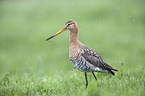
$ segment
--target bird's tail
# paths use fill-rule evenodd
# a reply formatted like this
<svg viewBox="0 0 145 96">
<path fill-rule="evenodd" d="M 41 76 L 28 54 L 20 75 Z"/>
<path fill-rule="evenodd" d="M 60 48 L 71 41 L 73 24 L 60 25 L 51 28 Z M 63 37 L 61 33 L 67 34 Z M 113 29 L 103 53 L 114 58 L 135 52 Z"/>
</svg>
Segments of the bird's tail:
<svg viewBox="0 0 145 96">
<path fill-rule="evenodd" d="M 108 70 L 108 74 L 109 73 L 113 75 L 114 75 L 116 74 L 112 71 L 118 71 L 118 70 L 110 66 L 106 63 L 104 64 L 107 70 Z"/>
<path fill-rule="evenodd" d="M 118 70 L 114 68 L 110 70 L 117 71 L 118 71 Z"/>
<path fill-rule="evenodd" d="M 113 68 L 112 69 L 108 69 L 109 73 L 113 75 L 114 75 L 116 74 L 112 71 L 119 71 L 117 69 Z"/>
</svg>

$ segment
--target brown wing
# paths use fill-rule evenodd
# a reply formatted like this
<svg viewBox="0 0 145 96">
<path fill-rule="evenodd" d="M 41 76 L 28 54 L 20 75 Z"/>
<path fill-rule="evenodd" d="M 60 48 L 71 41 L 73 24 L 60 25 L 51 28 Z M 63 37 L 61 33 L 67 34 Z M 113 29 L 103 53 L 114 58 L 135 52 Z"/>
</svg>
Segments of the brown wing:
<svg viewBox="0 0 145 96">
<path fill-rule="evenodd" d="M 119 71 L 117 69 L 113 68 L 110 66 L 105 62 L 104 61 L 101 57 L 100 55 L 99 57 L 99 54 L 93 50 L 91 49 L 86 48 L 85 50 L 84 48 L 84 53 L 81 54 L 86 60 L 87 61 L 95 66 L 96 66 L 103 69 L 104 71 L 105 69 L 108 70 L 111 74 L 115 75 L 114 74 L 112 71 L 112 70 L 117 71 Z"/>
</svg>

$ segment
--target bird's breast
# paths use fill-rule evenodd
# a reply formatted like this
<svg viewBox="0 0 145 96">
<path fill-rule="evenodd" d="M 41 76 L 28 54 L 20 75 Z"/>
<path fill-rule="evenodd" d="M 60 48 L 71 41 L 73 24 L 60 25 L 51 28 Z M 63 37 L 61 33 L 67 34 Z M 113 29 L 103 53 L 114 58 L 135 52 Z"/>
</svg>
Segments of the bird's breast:
<svg viewBox="0 0 145 96">
<path fill-rule="evenodd" d="M 75 68 L 83 72 L 88 72 L 93 71 L 92 66 L 93 68 L 93 65 L 86 61 L 85 58 L 83 58 L 81 54 L 85 51 L 81 50 L 81 48 L 74 47 L 76 48 L 71 48 L 70 51 L 69 56 L 70 60 L 74 67 Z"/>
<path fill-rule="evenodd" d="M 81 51 L 80 48 L 76 47 L 71 47 L 69 51 L 69 57 L 70 61 L 74 61 L 81 55 Z"/>
</svg>

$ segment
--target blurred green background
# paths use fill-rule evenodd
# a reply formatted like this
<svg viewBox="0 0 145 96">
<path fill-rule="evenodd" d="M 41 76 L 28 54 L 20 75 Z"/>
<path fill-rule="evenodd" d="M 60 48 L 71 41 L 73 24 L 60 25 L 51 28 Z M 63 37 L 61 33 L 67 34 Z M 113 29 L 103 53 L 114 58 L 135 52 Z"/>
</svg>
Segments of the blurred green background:
<svg viewBox="0 0 145 96">
<path fill-rule="evenodd" d="M 55 74 L 59 75 L 62 71 L 66 76 L 68 72 L 72 72 L 76 71 L 73 67 L 69 60 L 69 30 L 63 33 L 47 42 L 45 40 L 50 36 L 62 29 L 67 21 L 70 19 L 74 19 L 78 23 L 79 29 L 79 40 L 86 45 L 91 48 L 98 52 L 107 63 L 120 71 L 115 73 L 117 74 L 134 72 L 135 73 L 144 70 L 145 64 L 145 5 L 144 7 L 145 1 L 143 0 L 75 0 L 30 0 L 26 0 L 22 1 L 18 0 L 1 0 L 0 3 L 0 78 L 3 78 L 3 74 L 9 74 L 10 77 L 18 77 L 20 78 L 27 74 L 40 77 L 49 74 Z M 81 78 L 84 79 L 83 75 Z M 81 72 L 76 72 L 79 74 Z"/>
</svg>

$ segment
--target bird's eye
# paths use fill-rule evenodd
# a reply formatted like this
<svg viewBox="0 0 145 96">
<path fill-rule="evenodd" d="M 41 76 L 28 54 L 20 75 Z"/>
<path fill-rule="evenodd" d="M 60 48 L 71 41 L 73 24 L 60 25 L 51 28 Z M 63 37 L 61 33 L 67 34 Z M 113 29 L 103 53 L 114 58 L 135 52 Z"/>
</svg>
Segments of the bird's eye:
<svg viewBox="0 0 145 96">
<path fill-rule="evenodd" d="M 66 28 L 70 25 L 73 23 L 67 23 L 66 26 Z"/>
<path fill-rule="evenodd" d="M 69 23 L 66 25 L 69 26 L 71 24 Z"/>
</svg>

